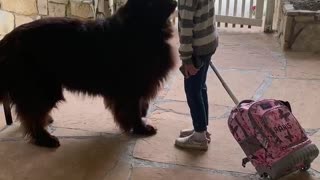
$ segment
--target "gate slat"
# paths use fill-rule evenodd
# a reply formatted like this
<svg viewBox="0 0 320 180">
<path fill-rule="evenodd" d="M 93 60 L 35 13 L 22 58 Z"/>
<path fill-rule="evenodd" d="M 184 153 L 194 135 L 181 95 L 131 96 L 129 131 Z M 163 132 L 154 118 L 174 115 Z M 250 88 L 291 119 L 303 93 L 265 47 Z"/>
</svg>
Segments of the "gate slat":
<svg viewBox="0 0 320 180">
<path fill-rule="evenodd" d="M 263 17 L 264 2 L 264 0 L 257 0 L 256 7 L 256 13 L 255 18 L 258 19 L 262 19 Z"/>
<path fill-rule="evenodd" d="M 218 15 L 221 15 L 222 5 L 222 0 L 219 0 L 218 9 Z M 220 22 L 217 22 L 217 26 L 220 27 Z"/>
<path fill-rule="evenodd" d="M 219 0 L 218 13 L 218 15 L 223 15 L 221 14 L 222 6 L 222 0 Z"/>
<path fill-rule="evenodd" d="M 245 9 L 246 0 L 242 0 L 242 6 L 241 17 L 244 17 Z M 243 24 L 241 24 L 240 27 L 243 28 Z"/>
<path fill-rule="evenodd" d="M 229 16 L 230 0 L 226 0 L 226 16 Z M 225 27 L 228 27 L 228 23 L 225 23 Z"/>
<path fill-rule="evenodd" d="M 230 0 L 226 0 L 226 15 L 229 16 Z"/>
<path fill-rule="evenodd" d="M 242 8 L 241 17 L 244 17 L 245 12 L 245 8 L 246 0 L 242 0 Z"/>
<path fill-rule="evenodd" d="M 250 11 L 249 16 L 251 19 L 253 15 L 253 8 L 252 10 L 253 6 L 253 0 L 250 0 L 250 10 L 249 13 Z"/>
<path fill-rule="evenodd" d="M 253 6 L 253 0 L 250 0 L 249 13 L 249 18 L 252 18 L 253 14 L 253 8 L 252 10 Z M 251 28 L 250 24 L 248 27 Z"/>
<path fill-rule="evenodd" d="M 238 0 L 234 0 L 234 9 L 233 16 L 235 16 L 236 18 L 237 14 L 238 4 Z M 233 24 L 233 27 L 236 27 L 236 24 Z"/>
</svg>

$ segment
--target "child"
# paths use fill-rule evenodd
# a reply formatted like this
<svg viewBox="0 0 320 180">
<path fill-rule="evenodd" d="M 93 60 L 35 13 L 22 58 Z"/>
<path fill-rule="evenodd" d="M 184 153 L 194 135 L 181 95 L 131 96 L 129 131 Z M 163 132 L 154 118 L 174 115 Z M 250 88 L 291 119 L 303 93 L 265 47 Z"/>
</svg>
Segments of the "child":
<svg viewBox="0 0 320 180">
<path fill-rule="evenodd" d="M 178 28 L 180 44 L 179 51 L 182 62 L 182 66 L 179 68 L 185 77 L 184 81 L 184 85 L 188 106 L 189 106 L 193 124 L 193 129 L 189 129 L 181 130 L 180 137 L 176 139 L 175 143 L 177 147 L 207 150 L 208 148 L 208 142 L 210 142 L 210 134 L 207 130 L 208 122 L 208 102 L 206 82 L 207 73 L 210 61 L 212 56 L 215 52 L 218 45 L 218 35 L 216 31 L 215 18 L 215 11 L 214 6 L 215 0 L 178 0 L 178 19 L 179 21 Z"/>
</svg>

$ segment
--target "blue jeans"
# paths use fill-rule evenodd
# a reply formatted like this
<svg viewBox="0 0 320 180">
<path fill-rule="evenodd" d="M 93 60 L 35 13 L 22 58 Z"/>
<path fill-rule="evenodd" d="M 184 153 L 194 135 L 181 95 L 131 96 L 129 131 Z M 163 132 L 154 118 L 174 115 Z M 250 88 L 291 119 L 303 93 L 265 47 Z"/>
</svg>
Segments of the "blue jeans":
<svg viewBox="0 0 320 180">
<path fill-rule="evenodd" d="M 209 55 L 205 56 L 196 57 L 201 59 L 202 65 L 196 75 L 191 76 L 188 78 L 184 80 L 184 85 L 188 106 L 189 106 L 192 119 L 193 126 L 195 131 L 198 132 L 202 132 L 207 130 L 209 113 L 208 115 L 208 106 L 207 85 L 206 87 L 207 72 L 209 67 L 209 63 L 211 59 L 212 55 Z"/>
</svg>

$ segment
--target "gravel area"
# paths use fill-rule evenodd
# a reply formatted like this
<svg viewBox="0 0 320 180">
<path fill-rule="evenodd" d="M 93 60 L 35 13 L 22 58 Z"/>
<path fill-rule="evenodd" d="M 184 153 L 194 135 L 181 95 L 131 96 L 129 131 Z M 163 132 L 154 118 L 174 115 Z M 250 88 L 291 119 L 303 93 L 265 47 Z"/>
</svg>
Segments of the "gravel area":
<svg viewBox="0 0 320 180">
<path fill-rule="evenodd" d="M 290 0 L 290 3 L 292 3 L 295 9 L 298 10 L 307 10 L 316 11 L 320 10 L 320 0 Z"/>
</svg>

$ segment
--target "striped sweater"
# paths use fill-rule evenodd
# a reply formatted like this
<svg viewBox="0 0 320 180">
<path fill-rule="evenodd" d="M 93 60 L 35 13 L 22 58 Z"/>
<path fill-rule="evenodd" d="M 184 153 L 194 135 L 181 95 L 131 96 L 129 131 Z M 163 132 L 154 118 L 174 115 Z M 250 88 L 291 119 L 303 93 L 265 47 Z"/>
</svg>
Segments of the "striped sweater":
<svg viewBox="0 0 320 180">
<path fill-rule="evenodd" d="M 196 56 L 207 55 L 215 52 L 218 45 L 218 36 L 216 31 L 215 18 L 215 11 L 214 6 L 215 0 L 178 0 L 178 21 L 179 19 L 178 29 L 180 40 L 180 45 L 179 49 L 180 57 L 184 64 L 192 64 L 192 56 Z"/>
</svg>

